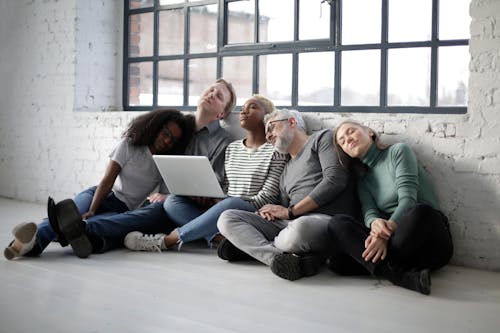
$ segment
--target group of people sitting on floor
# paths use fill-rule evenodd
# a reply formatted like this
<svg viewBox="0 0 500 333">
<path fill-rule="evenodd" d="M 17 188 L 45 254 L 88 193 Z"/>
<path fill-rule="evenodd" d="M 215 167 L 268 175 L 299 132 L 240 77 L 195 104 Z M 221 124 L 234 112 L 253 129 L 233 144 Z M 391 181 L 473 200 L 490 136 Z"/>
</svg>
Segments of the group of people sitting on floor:
<svg viewBox="0 0 500 333">
<path fill-rule="evenodd" d="M 218 123 L 235 108 L 236 96 L 232 84 L 221 78 L 204 91 L 200 97 L 194 117 L 172 109 L 161 109 L 149 112 L 134 119 L 113 151 L 104 175 L 99 184 L 57 204 L 49 198 L 48 217 L 39 224 L 24 221 L 13 228 L 14 239 L 4 250 L 5 257 L 10 260 L 25 256 L 39 256 L 51 242 L 58 242 L 63 246 L 70 245 L 79 258 L 125 246 L 129 250 L 159 252 L 173 248 L 179 249 L 183 243 L 204 239 L 211 246 L 216 245 L 219 258 L 228 261 L 257 260 L 268 266 L 275 275 L 288 280 L 315 275 L 323 264 L 339 275 L 369 275 L 390 280 L 394 284 L 429 295 L 431 285 L 430 272 L 447 264 L 452 256 L 453 248 L 447 217 L 440 211 L 436 194 L 428 175 L 418 162 L 410 147 L 403 143 L 384 145 L 374 130 L 355 121 L 347 120 L 337 125 L 334 130 L 326 129 L 308 135 L 301 114 L 295 110 L 276 109 L 272 101 L 261 95 L 255 95 L 245 102 L 239 114 L 239 124 L 246 134 L 244 138 L 231 142 L 229 133 Z M 208 158 L 227 196 L 223 199 L 170 195 L 151 156 L 159 154 L 203 155 Z"/>
</svg>

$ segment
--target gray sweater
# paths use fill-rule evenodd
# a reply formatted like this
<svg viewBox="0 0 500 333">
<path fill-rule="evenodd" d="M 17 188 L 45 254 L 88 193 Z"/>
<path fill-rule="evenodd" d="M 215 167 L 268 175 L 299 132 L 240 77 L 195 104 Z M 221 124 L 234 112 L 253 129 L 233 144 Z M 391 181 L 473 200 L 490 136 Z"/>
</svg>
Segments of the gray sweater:
<svg viewBox="0 0 500 333">
<path fill-rule="evenodd" d="M 353 215 L 354 213 L 355 196 L 354 185 L 352 178 L 347 170 L 341 166 L 333 147 L 333 136 L 331 130 L 326 129 L 312 134 L 303 148 L 296 157 L 291 159 L 286 165 L 282 174 L 280 184 L 282 205 L 287 206 L 297 203 L 308 195 L 320 207 L 314 212 L 332 215 L 341 213 Z"/>
</svg>

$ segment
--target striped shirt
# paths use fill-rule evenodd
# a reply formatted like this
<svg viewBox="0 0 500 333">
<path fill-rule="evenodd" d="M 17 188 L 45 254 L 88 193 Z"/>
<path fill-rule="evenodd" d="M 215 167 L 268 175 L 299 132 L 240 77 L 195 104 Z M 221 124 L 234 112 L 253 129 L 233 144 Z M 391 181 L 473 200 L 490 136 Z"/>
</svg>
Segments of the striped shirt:
<svg viewBox="0 0 500 333">
<path fill-rule="evenodd" d="M 271 144 L 266 143 L 256 149 L 250 149 L 245 146 L 244 139 L 235 141 L 228 145 L 225 156 L 225 176 L 224 187 L 227 191 L 227 196 L 239 197 L 254 205 L 257 209 L 268 203 L 275 204 L 279 202 L 279 184 L 281 174 L 288 159 L 288 155 L 278 153 Z"/>
</svg>

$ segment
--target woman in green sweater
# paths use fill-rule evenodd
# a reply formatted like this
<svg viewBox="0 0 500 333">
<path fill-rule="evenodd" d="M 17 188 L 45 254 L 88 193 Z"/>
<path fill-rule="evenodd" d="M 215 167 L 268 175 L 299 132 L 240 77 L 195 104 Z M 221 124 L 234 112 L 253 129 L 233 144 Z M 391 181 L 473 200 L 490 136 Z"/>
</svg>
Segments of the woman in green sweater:
<svg viewBox="0 0 500 333">
<path fill-rule="evenodd" d="M 426 294 L 430 294 L 430 271 L 440 268 L 448 263 L 453 253 L 453 247 L 447 218 L 439 209 L 438 201 L 432 184 L 427 174 L 417 161 L 415 155 L 408 145 L 400 143 L 389 146 L 381 144 L 375 131 L 355 121 L 344 121 L 336 127 L 334 134 L 334 144 L 340 159 L 345 167 L 354 169 L 358 177 L 358 189 L 364 223 L 348 215 L 336 215 L 329 225 L 329 234 L 332 241 L 332 249 L 329 266 L 334 272 L 344 275 L 363 274 L 370 274 L 387 278 L 394 284 Z"/>
</svg>

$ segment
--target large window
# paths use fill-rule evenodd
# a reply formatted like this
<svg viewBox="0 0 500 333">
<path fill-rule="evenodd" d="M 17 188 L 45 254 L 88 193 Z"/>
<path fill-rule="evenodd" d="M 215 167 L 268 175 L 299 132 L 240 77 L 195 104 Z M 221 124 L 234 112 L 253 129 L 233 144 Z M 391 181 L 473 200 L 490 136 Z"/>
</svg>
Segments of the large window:
<svg viewBox="0 0 500 333">
<path fill-rule="evenodd" d="M 125 9 L 124 76 L 123 102 L 125 110 L 148 110 L 158 107 L 167 106 L 185 110 L 193 110 L 203 89 L 220 76 L 232 82 L 236 89 L 239 106 L 254 93 L 266 94 L 279 107 L 294 108 L 302 111 L 335 112 L 446 113 L 466 113 L 468 84 L 469 0 L 202 0 L 127 0 Z"/>
</svg>

